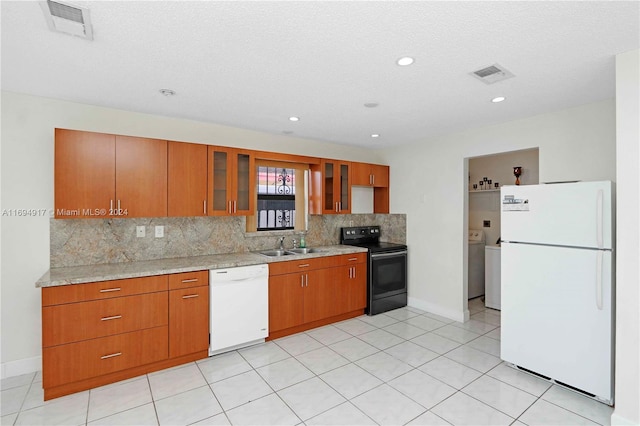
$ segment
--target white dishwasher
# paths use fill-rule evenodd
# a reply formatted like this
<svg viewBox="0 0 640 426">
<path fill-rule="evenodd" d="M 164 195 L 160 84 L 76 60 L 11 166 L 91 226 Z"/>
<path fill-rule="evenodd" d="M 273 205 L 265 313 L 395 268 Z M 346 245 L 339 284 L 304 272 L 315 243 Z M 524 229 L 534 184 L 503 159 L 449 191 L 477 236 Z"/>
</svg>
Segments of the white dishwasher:
<svg viewBox="0 0 640 426">
<path fill-rule="evenodd" d="M 209 270 L 210 298 L 210 341 L 209 356 L 258 343 L 263 342 L 268 335 L 268 264 L 262 264 L 249 266 Z"/>
</svg>

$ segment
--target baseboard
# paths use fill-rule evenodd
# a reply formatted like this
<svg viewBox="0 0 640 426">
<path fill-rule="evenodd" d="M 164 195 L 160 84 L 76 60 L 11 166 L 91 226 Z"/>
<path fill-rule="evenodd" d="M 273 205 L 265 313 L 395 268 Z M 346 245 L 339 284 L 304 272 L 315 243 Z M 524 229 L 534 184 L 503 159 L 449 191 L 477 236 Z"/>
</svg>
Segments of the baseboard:
<svg viewBox="0 0 640 426">
<path fill-rule="evenodd" d="M 462 322 L 469 320 L 469 312 L 467 308 L 462 312 L 447 309 L 443 309 L 440 305 L 436 305 L 417 298 L 408 297 L 408 306 L 423 310 L 455 321 Z"/>
<path fill-rule="evenodd" d="M 17 376 L 30 373 L 36 372 L 42 370 L 42 356 L 27 358 L 19 360 L 7 362 L 1 364 L 1 378 L 3 379 L 9 377 Z"/>
<path fill-rule="evenodd" d="M 637 426 L 640 422 L 638 421 L 633 421 L 617 415 L 616 411 L 614 411 L 611 416 L 611 425 L 614 426 Z"/>
</svg>

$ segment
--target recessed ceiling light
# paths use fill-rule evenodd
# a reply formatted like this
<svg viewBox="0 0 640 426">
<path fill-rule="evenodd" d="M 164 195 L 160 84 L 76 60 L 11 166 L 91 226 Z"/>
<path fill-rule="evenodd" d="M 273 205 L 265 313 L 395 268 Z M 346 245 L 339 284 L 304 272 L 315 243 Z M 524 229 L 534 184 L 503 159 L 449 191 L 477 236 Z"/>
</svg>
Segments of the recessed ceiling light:
<svg viewBox="0 0 640 426">
<path fill-rule="evenodd" d="M 366 103 L 363 105 L 367 108 L 374 108 L 378 106 L 380 104 L 373 102 L 369 102 L 371 103 Z"/>
<path fill-rule="evenodd" d="M 299 117 L 294 116 L 290 116 L 292 117 L 289 117 L 289 120 L 293 122 L 296 122 L 300 120 Z"/>
<path fill-rule="evenodd" d="M 406 56 L 407 57 L 402 57 L 397 60 L 397 64 L 400 66 L 406 66 L 410 65 L 414 62 L 414 58 Z"/>
<path fill-rule="evenodd" d="M 500 97 L 496 97 L 491 100 L 491 102 L 496 103 L 498 103 L 504 101 L 506 98 L 502 96 L 498 96 Z"/>
<path fill-rule="evenodd" d="M 371 134 L 371 137 L 373 138 L 377 138 L 381 135 L 377 134 Z"/>
<path fill-rule="evenodd" d="M 177 93 L 173 90 L 169 89 L 160 89 L 159 92 L 163 95 L 167 97 L 173 96 Z"/>
</svg>

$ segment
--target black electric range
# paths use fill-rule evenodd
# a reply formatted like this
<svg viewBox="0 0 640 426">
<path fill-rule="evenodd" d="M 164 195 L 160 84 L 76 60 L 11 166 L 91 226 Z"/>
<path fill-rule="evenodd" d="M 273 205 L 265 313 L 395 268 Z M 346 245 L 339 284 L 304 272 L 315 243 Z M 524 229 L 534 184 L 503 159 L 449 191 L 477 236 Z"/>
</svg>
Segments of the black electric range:
<svg viewBox="0 0 640 426">
<path fill-rule="evenodd" d="M 408 305 L 407 304 L 407 245 L 380 241 L 381 234 L 379 226 L 363 226 L 361 227 L 347 227 L 341 228 L 340 244 L 362 247 L 368 249 L 368 259 L 367 276 L 368 280 L 367 293 L 367 303 L 366 314 L 373 315 Z"/>
</svg>

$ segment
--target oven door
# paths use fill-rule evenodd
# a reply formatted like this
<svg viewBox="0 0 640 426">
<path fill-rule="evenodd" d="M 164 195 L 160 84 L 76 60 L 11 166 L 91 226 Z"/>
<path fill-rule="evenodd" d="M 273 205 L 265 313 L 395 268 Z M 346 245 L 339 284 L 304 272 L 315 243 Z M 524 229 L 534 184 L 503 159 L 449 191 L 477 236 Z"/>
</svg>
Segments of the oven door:
<svg viewBox="0 0 640 426">
<path fill-rule="evenodd" d="M 369 266 L 370 288 L 369 286 L 370 297 L 370 301 L 407 292 L 407 250 L 388 253 L 374 253 L 370 254 Z"/>
</svg>

